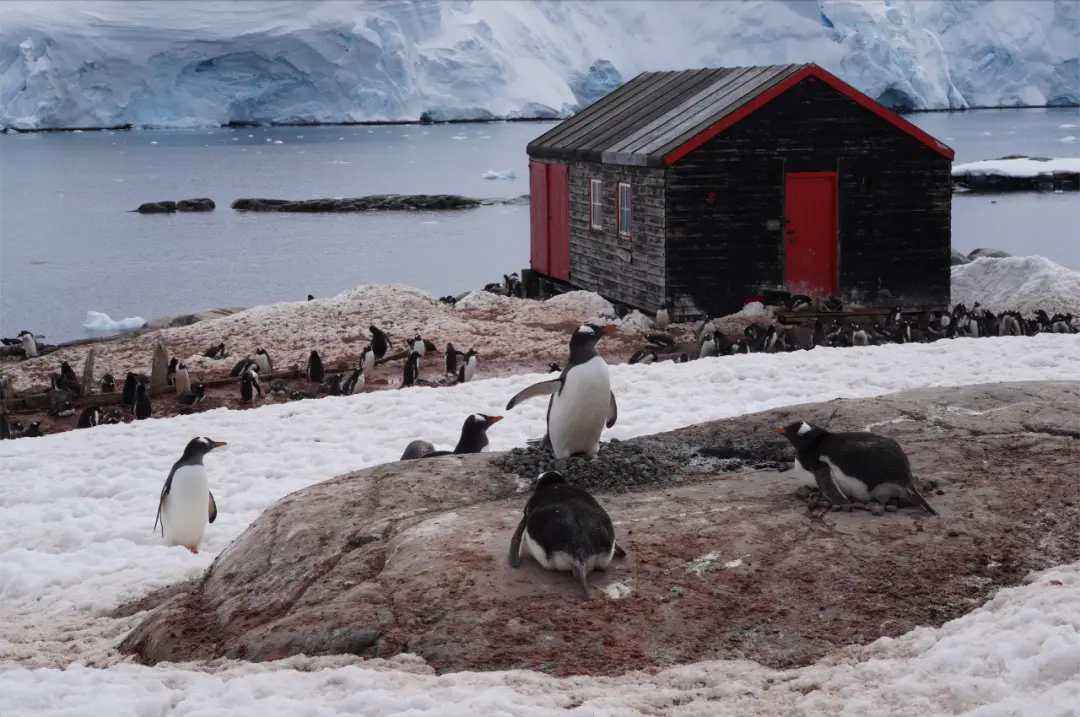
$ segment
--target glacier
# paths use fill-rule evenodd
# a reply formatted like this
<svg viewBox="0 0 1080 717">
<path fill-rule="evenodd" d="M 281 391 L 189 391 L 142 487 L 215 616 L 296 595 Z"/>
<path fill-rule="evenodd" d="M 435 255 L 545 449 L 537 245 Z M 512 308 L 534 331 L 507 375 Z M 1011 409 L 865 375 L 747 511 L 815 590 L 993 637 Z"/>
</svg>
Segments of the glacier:
<svg viewBox="0 0 1080 717">
<path fill-rule="evenodd" d="M 975 106 L 1030 106 L 1080 103 L 1080 2 L 1074 0 L 708 0 L 608 2 L 589 0 L 327 0 L 169 1 L 149 0 L 44 2 L 0 2 L 0 128 L 30 129 L 121 126 L 181 128 L 248 122 L 260 124 L 416 120 L 425 112 L 435 120 L 567 116 L 642 71 L 813 61 L 890 106 L 912 109 L 957 109 Z"/>
</svg>

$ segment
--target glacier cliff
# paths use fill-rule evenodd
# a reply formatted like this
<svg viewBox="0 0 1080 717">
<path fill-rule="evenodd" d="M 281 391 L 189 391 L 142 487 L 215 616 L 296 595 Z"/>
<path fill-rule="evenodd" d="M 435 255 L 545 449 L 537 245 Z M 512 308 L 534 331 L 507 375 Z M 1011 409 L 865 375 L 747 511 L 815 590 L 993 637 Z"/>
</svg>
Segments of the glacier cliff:
<svg viewBox="0 0 1080 717">
<path fill-rule="evenodd" d="M 77 2 L 0 2 L 0 126 L 30 129 L 98 126 L 188 127 L 240 122 L 334 122 L 416 119 L 425 111 L 437 119 L 567 115 L 641 71 L 814 61 L 887 105 L 914 108 L 1080 103 L 1080 2 L 1076 0 L 793 0 L 596 2 L 592 0 L 371 0 L 367 2 L 288 0 L 235 2 L 190 0 L 109 2 L 100 0 Z"/>
</svg>

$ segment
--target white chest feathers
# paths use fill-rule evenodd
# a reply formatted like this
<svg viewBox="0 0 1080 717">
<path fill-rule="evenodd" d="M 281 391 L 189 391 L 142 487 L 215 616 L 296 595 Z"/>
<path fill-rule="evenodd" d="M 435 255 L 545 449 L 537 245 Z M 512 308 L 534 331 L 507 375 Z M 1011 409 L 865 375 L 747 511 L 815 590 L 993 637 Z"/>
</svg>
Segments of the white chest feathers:
<svg viewBox="0 0 1080 717">
<path fill-rule="evenodd" d="M 169 492 L 162 508 L 162 519 L 164 539 L 168 546 L 181 545 L 187 547 L 197 547 L 201 543 L 209 518 L 209 487 L 205 467 L 201 465 L 181 466 L 174 472 Z"/>
<path fill-rule="evenodd" d="M 464 378 L 466 382 L 472 381 L 476 373 L 478 364 L 476 356 L 470 356 L 467 361 L 464 367 Z"/>
<path fill-rule="evenodd" d="M 548 420 L 548 431 L 555 457 L 564 458 L 577 453 L 596 455 L 599 449 L 599 440 L 609 414 L 611 393 L 609 368 L 601 356 L 596 356 L 585 363 L 570 368 L 567 372 L 561 392 L 553 395 Z"/>
</svg>

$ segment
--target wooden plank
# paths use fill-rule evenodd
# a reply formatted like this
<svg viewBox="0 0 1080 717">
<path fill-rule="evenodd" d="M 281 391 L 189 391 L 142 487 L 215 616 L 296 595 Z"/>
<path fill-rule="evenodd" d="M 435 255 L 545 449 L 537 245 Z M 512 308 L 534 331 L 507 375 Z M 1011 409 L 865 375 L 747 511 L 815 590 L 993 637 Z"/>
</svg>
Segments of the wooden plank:
<svg viewBox="0 0 1080 717">
<path fill-rule="evenodd" d="M 91 347 L 87 354 L 83 367 L 81 381 L 82 395 L 89 396 L 92 394 L 94 386 L 94 367 L 96 351 L 96 347 Z"/>
</svg>

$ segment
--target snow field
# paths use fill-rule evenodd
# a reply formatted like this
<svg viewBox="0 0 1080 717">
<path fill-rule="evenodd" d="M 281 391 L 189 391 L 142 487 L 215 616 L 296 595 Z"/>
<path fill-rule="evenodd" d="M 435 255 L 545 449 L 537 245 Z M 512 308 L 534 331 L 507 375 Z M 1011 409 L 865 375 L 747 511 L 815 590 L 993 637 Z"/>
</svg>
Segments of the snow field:
<svg viewBox="0 0 1080 717">
<path fill-rule="evenodd" d="M 0 657 L 0 714 L 231 715 L 297 714 L 438 715 L 657 714 L 648 705 L 671 706 L 670 696 L 723 697 L 725 701 L 691 702 L 667 715 L 775 715 L 779 709 L 801 709 L 804 715 L 948 715 L 987 704 L 972 715 L 1066 715 L 1080 684 L 1067 673 L 1080 657 L 1080 565 L 1058 569 L 1054 589 L 1003 591 L 987 608 L 935 630 L 923 629 L 864 649 L 872 660 L 853 664 L 832 659 L 784 676 L 796 687 L 766 689 L 765 678 L 781 675 L 748 663 L 702 663 L 651 676 L 559 681 L 533 673 L 462 674 L 437 677 L 341 666 L 313 673 L 304 670 L 334 662 L 165 666 L 153 669 L 120 663 L 112 648 L 138 618 L 109 618 L 115 606 L 164 586 L 195 577 L 267 507 L 288 493 L 340 474 L 397 459 L 410 439 L 421 438 L 452 448 L 466 415 L 477 411 L 506 416 L 489 434 L 493 450 L 509 449 L 544 433 L 545 400 L 529 401 L 509 412 L 503 410 L 510 396 L 545 373 L 482 380 L 449 388 L 415 388 L 269 406 L 246 411 L 215 410 L 195 415 L 96 428 L 0 443 Z M 912 388 L 1032 379 L 1080 380 L 1080 335 L 1043 335 L 810 351 L 772 355 L 754 354 L 678 363 L 610 367 L 620 420 L 603 438 L 626 438 L 785 405 L 888 393 Z M 199 555 L 163 546 L 151 528 L 161 484 L 188 440 L 199 434 L 230 443 L 205 459 L 220 512 Z M 105 668 L 26 669 L 65 666 L 74 661 Z M 804 694 L 796 686 L 820 685 Z"/>
</svg>

